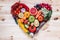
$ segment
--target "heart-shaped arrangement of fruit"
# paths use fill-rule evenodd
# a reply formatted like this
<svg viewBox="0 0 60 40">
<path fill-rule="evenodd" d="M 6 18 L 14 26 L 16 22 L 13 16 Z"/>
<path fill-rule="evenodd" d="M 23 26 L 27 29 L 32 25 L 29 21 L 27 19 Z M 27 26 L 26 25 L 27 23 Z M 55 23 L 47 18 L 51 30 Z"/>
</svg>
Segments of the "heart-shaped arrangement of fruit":
<svg viewBox="0 0 60 40">
<path fill-rule="evenodd" d="M 35 36 L 33 35 L 36 34 L 39 30 L 50 18 L 52 13 L 52 9 L 50 5 L 45 3 L 36 4 L 33 8 L 30 8 L 24 4 L 19 2 L 16 2 L 16 3 L 12 5 L 11 10 L 11 14 L 12 12 L 13 17 L 18 25 L 20 26 L 18 27 L 21 27 L 23 31 L 30 35 L 31 37 Z"/>
</svg>

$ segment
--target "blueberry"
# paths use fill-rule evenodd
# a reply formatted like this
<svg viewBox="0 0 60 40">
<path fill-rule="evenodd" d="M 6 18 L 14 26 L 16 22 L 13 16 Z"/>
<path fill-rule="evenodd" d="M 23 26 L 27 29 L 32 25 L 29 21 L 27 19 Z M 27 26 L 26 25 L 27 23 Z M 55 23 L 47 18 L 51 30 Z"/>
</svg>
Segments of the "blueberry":
<svg viewBox="0 0 60 40">
<path fill-rule="evenodd" d="M 42 8 L 38 3 L 37 5 L 33 7 L 37 8 L 37 10 L 40 10 Z"/>
</svg>

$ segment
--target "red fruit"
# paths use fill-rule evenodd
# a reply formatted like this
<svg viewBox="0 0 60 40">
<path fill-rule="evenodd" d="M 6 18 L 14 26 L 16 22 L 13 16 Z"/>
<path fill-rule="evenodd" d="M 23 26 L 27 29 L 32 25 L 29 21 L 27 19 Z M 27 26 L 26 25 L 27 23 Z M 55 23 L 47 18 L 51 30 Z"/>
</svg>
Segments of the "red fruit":
<svg viewBox="0 0 60 40">
<path fill-rule="evenodd" d="M 29 9 L 25 4 L 21 3 L 20 4 L 21 7 L 26 9 L 26 11 L 29 11 Z"/>
<path fill-rule="evenodd" d="M 36 27 L 35 26 L 31 27 L 33 26 L 30 26 L 29 29 L 30 32 L 34 33 L 36 31 Z"/>
<path fill-rule="evenodd" d="M 51 10 L 53 9 L 49 6 L 47 10 Z"/>
<path fill-rule="evenodd" d="M 43 3 L 41 3 L 40 6 L 44 7 L 48 10 L 52 10 L 51 6 L 47 4 Z"/>
<path fill-rule="evenodd" d="M 47 10 L 50 10 L 50 8 L 47 8 Z"/>
<path fill-rule="evenodd" d="M 14 12 L 17 16 L 19 13 L 18 11 L 14 11 Z"/>
<path fill-rule="evenodd" d="M 17 16 L 19 14 L 20 10 L 16 10 L 16 13 L 18 13 Z"/>
<path fill-rule="evenodd" d="M 24 20 L 24 24 L 27 24 L 28 22 L 28 20 Z"/>
<path fill-rule="evenodd" d="M 19 9 L 20 8 L 16 8 L 17 12 Z"/>
<path fill-rule="evenodd" d="M 20 9 L 24 7 L 26 10 L 27 11 L 29 11 L 29 9 L 25 4 L 18 2 L 16 2 L 16 3 L 12 5 L 11 9 L 11 13 L 15 16 L 16 14 L 17 16 L 20 11 Z"/>
<path fill-rule="evenodd" d="M 29 9 L 25 4 L 24 7 L 26 10 L 27 11 L 29 11 Z"/>
<path fill-rule="evenodd" d="M 37 13 L 37 9 L 36 8 L 32 8 L 30 9 L 31 15 L 36 15 Z"/>
<path fill-rule="evenodd" d="M 16 2 L 16 3 L 12 5 L 11 9 L 16 10 L 16 8 L 18 8 L 20 3 L 18 2 Z"/>
<path fill-rule="evenodd" d="M 46 4 L 45 7 L 47 10 L 51 10 L 51 9 L 50 5 Z"/>
<path fill-rule="evenodd" d="M 45 3 L 41 3 L 40 6 L 44 7 L 45 5 Z"/>
<path fill-rule="evenodd" d="M 16 2 L 16 3 L 12 5 L 11 10 L 12 15 L 15 16 L 20 12 L 17 11 L 20 4 L 20 2 Z"/>
<path fill-rule="evenodd" d="M 19 8 L 23 8 L 23 5 L 20 5 Z"/>
<path fill-rule="evenodd" d="M 48 8 L 48 6 L 45 6 L 45 8 Z"/>
</svg>

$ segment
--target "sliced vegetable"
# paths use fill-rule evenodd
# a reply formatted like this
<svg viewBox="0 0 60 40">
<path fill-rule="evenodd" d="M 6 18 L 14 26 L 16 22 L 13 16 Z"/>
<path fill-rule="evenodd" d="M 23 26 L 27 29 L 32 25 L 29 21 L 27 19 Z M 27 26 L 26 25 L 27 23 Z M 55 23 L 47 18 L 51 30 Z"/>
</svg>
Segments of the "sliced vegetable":
<svg viewBox="0 0 60 40">
<path fill-rule="evenodd" d="M 24 14 L 23 13 L 19 13 L 18 16 L 19 18 L 23 18 L 24 16 Z"/>
<path fill-rule="evenodd" d="M 29 12 L 25 12 L 24 15 L 24 17 L 28 18 L 30 15 L 30 13 Z"/>
<path fill-rule="evenodd" d="M 34 26 L 38 27 L 39 25 L 39 21 L 36 19 L 34 22 Z"/>
</svg>

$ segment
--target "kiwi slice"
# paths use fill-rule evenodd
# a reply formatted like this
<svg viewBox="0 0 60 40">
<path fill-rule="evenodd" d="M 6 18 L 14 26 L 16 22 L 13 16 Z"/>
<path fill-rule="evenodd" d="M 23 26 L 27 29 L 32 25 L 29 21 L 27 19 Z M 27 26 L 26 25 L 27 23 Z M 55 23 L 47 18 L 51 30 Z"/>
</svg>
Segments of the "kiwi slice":
<svg viewBox="0 0 60 40">
<path fill-rule="evenodd" d="M 34 22 L 35 18 L 34 16 L 30 16 L 28 20 L 30 21 L 28 22 Z"/>
</svg>

